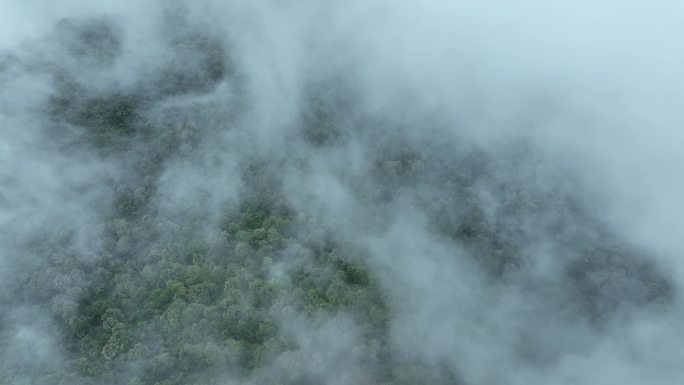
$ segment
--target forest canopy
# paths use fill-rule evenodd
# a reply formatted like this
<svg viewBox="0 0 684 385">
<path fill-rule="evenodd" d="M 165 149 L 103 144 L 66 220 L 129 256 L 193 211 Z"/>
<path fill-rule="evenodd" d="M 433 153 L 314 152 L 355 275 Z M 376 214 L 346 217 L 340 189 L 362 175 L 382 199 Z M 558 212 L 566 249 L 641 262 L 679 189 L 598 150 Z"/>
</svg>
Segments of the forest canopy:
<svg viewBox="0 0 684 385">
<path fill-rule="evenodd" d="M 676 278 L 654 250 L 625 235 L 601 210 L 602 199 L 586 184 L 581 172 L 563 165 L 526 135 L 484 140 L 473 134 L 497 119 L 477 117 L 476 95 L 449 119 L 415 88 L 387 85 L 382 75 L 369 80 L 349 41 L 330 30 L 321 35 L 316 21 L 295 22 L 279 7 L 223 7 L 152 1 L 129 12 L 116 7 L 55 18 L 43 34 L 23 46 L 0 53 L 0 116 L 6 129 L 0 136 L 0 181 L 0 385 L 45 384 L 189 385 L 252 384 L 550 384 L 586 383 L 593 366 L 572 360 L 611 361 L 610 349 L 628 349 L 612 340 L 633 327 L 664 319 L 678 307 Z M 520 113 L 532 115 L 505 123 L 512 125 L 544 124 L 553 106 L 535 116 L 536 105 Z M 615 378 L 628 373 L 617 358 Z M 298 49 L 310 55 L 298 62 Z"/>
</svg>

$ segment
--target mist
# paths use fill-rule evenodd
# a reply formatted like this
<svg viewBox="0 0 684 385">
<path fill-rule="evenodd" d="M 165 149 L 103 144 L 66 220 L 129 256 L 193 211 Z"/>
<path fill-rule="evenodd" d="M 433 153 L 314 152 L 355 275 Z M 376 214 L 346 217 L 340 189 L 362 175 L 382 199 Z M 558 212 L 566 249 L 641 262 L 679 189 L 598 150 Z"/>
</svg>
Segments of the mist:
<svg viewBox="0 0 684 385">
<path fill-rule="evenodd" d="M 479 1 L 250 1 L 228 0 L 111 2 L 4 0 L 0 8 L 0 384 L 474 384 L 676 384 L 684 381 L 681 282 L 684 277 L 683 164 L 684 53 L 679 49 L 684 5 L 674 1 Z"/>
</svg>

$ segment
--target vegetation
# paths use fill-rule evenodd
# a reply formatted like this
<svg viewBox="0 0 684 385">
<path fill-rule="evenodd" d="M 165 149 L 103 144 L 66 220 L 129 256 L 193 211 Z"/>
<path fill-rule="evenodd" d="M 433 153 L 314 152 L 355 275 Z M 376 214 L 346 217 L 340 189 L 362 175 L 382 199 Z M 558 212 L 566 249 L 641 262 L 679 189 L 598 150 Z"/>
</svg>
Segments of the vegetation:
<svg viewBox="0 0 684 385">
<path fill-rule="evenodd" d="M 76 247 L 76 234 L 56 227 L 44 228 L 18 252 L 28 256 L 1 300 L 5 310 L 28 303 L 49 314 L 62 360 L 52 366 L 30 368 L 9 364 L 14 370 L 0 374 L 0 384 L 104 384 L 201 385 L 247 382 L 262 384 L 324 384 L 334 368 L 313 369 L 327 348 L 310 349 L 300 335 L 333 328 L 339 333 L 354 329 L 352 363 L 368 374 L 357 383 L 392 384 L 462 384 L 452 371 L 395 350 L 391 337 L 392 318 L 400 300 L 387 292 L 367 252 L 324 223 L 320 215 L 292 199 L 283 183 L 284 164 L 307 164 L 295 155 L 284 161 L 276 154 L 239 154 L 240 194 L 210 207 L 211 219 L 200 208 L 206 195 L 193 194 L 186 210 L 162 210 L 165 173 L 173 162 L 203 163 L 202 149 L 238 118 L 240 104 L 226 106 L 204 101 L 177 106 L 166 104 L 171 97 L 207 95 L 223 82 L 232 82 L 237 96 L 244 85 L 220 42 L 204 31 L 171 35 L 167 46 L 177 60 L 165 69 L 130 86 L 93 90 L 78 74 L 63 67 L 52 71 L 55 91 L 44 113 L 50 122 L 44 136 L 55 141 L 61 152 L 82 151 L 115 165 L 118 172 L 107 182 L 113 198 L 103 206 L 94 249 Z M 408 196 L 427 220 L 431 231 L 447 245 L 465 249 L 491 282 L 503 282 L 527 268 L 526 245 L 536 234 L 507 221 L 529 221 L 529 229 L 543 229 L 562 246 L 568 291 L 566 301 L 598 328 L 626 302 L 644 306 L 667 303 L 672 297 L 672 287 L 642 254 L 606 230 L 562 185 L 546 190 L 532 189 L 519 170 L 505 170 L 510 160 L 523 169 L 534 162 L 505 152 L 496 155 L 471 147 L 455 155 L 453 147 L 435 140 L 409 141 L 405 127 L 387 127 L 368 116 L 353 113 L 352 97 L 313 92 L 295 141 L 313 151 L 345 146 L 352 137 L 361 138 L 372 151 L 366 162 L 367 175 L 340 175 L 357 200 L 368 207 L 381 207 Z M 98 66 L 110 66 L 121 53 L 120 31 L 101 19 L 84 22 L 66 21 L 57 26 L 71 56 Z M 477 194 L 486 184 L 501 201 L 493 216 Z M 9 313 L 0 317 L 1 324 L 9 324 Z"/>
</svg>

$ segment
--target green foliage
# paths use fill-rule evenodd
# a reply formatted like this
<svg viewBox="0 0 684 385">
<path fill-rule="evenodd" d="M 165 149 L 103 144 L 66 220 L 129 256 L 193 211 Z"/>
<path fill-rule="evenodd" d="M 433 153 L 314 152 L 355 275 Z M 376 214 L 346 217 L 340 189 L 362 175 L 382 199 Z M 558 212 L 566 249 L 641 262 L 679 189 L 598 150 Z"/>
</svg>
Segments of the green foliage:
<svg viewBox="0 0 684 385">
<path fill-rule="evenodd" d="M 268 384 L 319 384 L 326 379 L 302 369 L 314 364 L 289 323 L 295 322 L 312 334 L 334 320 L 350 318 L 361 337 L 354 348 L 377 384 L 458 384 L 452 373 L 402 356 L 392 349 L 389 329 L 393 308 L 363 256 L 332 229 L 317 225 L 316 213 L 303 203 L 288 200 L 279 154 L 244 156 L 240 161 L 240 199 L 209 206 L 218 220 L 205 218 L 206 211 L 190 209 L 170 214 L 161 208 L 161 180 L 172 162 L 222 165 L 220 160 L 203 160 L 202 143 L 225 134 L 231 120 L 199 101 L 200 107 L 176 108 L 178 100 L 211 91 L 233 73 L 225 47 L 208 32 L 187 31 L 182 20 L 175 20 L 165 39 L 173 61 L 132 87 L 91 90 L 79 75 L 55 70 L 54 91 L 46 111 L 55 124 L 49 135 L 62 147 L 92 152 L 120 168 L 106 183 L 113 198 L 100 213 L 104 218 L 96 245 L 87 249 L 95 255 L 81 255 L 71 247 L 75 241 L 58 228 L 45 230 L 26 250 L 26 255 L 39 255 L 40 264 L 24 266 L 17 289 L 0 294 L 0 301 L 31 303 L 50 313 L 65 357 L 64 369 L 47 368 L 28 379 L 23 373 L 0 374 L 0 383 L 161 385 L 212 384 L 226 378 Z M 674 289 L 638 253 L 613 246 L 617 242 L 594 228 L 600 228 L 561 191 L 537 192 L 518 180 L 494 175 L 493 169 L 508 169 L 477 149 L 456 155 L 453 148 L 437 143 L 414 143 L 400 134 L 387 135 L 397 127 L 360 132 L 375 121 L 356 122 L 351 97 L 331 86 L 329 93 L 315 91 L 302 118 L 301 139 L 317 151 L 342 143 L 354 133 L 368 144 L 367 175 L 341 175 L 356 200 L 369 206 L 387 207 L 410 196 L 412 205 L 424 214 L 430 230 L 448 246 L 467 250 L 489 278 L 498 279 L 525 266 L 522 243 L 527 237 L 521 226 L 502 223 L 498 217 L 542 222 L 547 237 L 575 252 L 564 266 L 573 291 L 567 303 L 593 319 L 618 308 L 626 296 L 637 306 L 668 303 Z M 64 22 L 58 28 L 65 49 L 78 59 L 107 66 L 117 58 L 121 41 L 116 28 L 106 21 Z M 491 187 L 497 195 L 499 215 L 492 215 L 480 198 L 482 184 Z M 571 230 L 576 223 L 602 236 L 598 242 Z M 295 155 L 287 166 L 309 167 Z M 547 220 L 543 213 L 560 212 L 559 216 Z M 192 196 L 200 201 L 213 191 Z M 387 225 L 383 219 L 374 226 L 381 230 Z M 189 207 L 202 207 L 204 202 L 189 202 Z"/>
<path fill-rule="evenodd" d="M 154 247 L 138 248 L 150 235 L 139 230 L 152 219 L 162 223 L 166 219 L 134 216 L 125 210 L 115 210 L 120 216 L 109 221 L 99 245 L 102 257 L 96 261 L 68 262 L 70 271 L 84 271 L 90 282 L 79 295 L 75 312 L 62 320 L 63 339 L 70 341 L 71 368 L 78 376 L 124 384 L 164 384 L 207 383 L 207 378 L 227 371 L 234 377 L 250 376 L 278 357 L 297 350 L 296 340 L 280 328 L 280 320 L 287 316 L 301 315 L 314 325 L 319 325 L 341 312 L 356 314 L 361 326 L 383 346 L 387 313 L 382 295 L 360 260 L 348 257 L 332 246 L 322 250 L 317 244 L 305 249 L 289 227 L 293 222 L 288 208 L 280 207 L 277 198 L 243 204 L 238 211 L 229 209 L 221 222 L 226 231 L 199 236 L 195 233 L 166 241 L 155 241 Z M 71 275 L 58 275 L 68 267 L 57 264 L 48 276 L 42 277 L 37 271 L 32 281 L 46 280 L 52 282 L 29 292 L 34 301 L 47 301 L 75 283 Z M 274 276 L 274 266 L 288 266 L 292 248 L 301 248 L 306 264 L 286 269 Z M 209 244 L 224 244 L 221 249 L 212 251 Z M 140 207 L 148 205 L 144 197 Z"/>
</svg>

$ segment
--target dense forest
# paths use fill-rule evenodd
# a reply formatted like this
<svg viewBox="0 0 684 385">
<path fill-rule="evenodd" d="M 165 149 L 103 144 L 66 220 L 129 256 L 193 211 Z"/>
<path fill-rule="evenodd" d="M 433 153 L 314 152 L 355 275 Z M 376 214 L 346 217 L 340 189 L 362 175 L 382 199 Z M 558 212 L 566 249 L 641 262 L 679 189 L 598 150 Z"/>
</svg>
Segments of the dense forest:
<svg viewBox="0 0 684 385">
<path fill-rule="evenodd" d="M 652 256 L 652 251 L 625 238 L 601 216 L 599 199 L 586 194 L 575 172 L 554 163 L 524 137 L 486 145 L 458 133 L 458 123 L 441 119 L 406 94 L 392 114 L 369 105 L 362 80 L 343 66 L 332 66 L 304 78 L 296 94 L 296 109 L 281 107 L 242 53 L 243 46 L 183 8 L 166 10 L 146 32 L 126 30 L 126 24 L 110 14 L 60 18 L 46 34 L 24 47 L 0 55 L 1 114 L 7 127 L 0 144 L 8 147 L 0 192 L 2 250 L 0 270 L 0 385 L 46 384 L 198 385 L 223 384 L 505 384 L 512 366 L 536 373 L 551 371 L 569 356 L 587 354 L 601 344 L 601 334 L 639 317 L 640 312 L 665 313 L 675 301 L 676 283 Z M 137 47 L 132 39 L 138 32 L 152 35 Z"/>
</svg>

